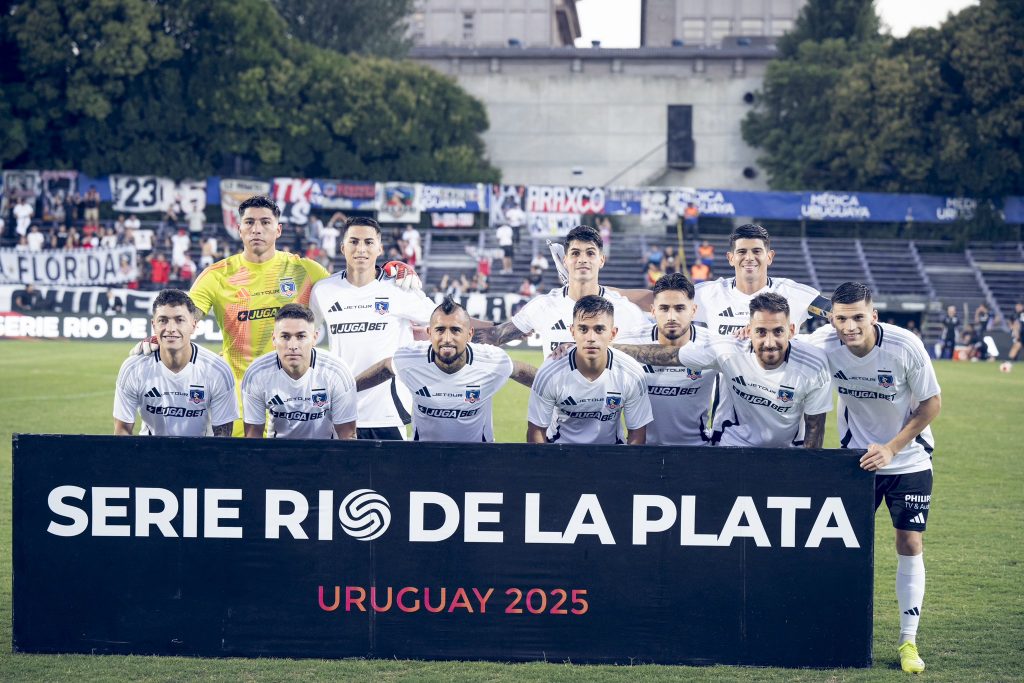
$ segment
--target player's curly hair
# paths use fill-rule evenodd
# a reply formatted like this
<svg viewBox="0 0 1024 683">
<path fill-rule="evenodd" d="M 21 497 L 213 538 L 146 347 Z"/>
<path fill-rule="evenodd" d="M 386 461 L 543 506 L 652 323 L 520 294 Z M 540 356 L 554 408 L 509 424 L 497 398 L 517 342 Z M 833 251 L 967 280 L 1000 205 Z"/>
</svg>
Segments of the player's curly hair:
<svg viewBox="0 0 1024 683">
<path fill-rule="evenodd" d="M 749 304 L 749 311 L 751 316 L 758 311 L 770 313 L 784 313 L 788 317 L 790 314 L 790 308 L 787 300 L 780 294 L 773 292 L 767 292 L 758 295 L 752 298 Z"/>
<path fill-rule="evenodd" d="M 565 238 L 564 244 L 567 248 L 572 241 L 587 242 L 595 244 L 599 249 L 603 248 L 603 241 L 598 230 L 593 227 L 585 225 L 578 225 L 568 232 Z"/>
<path fill-rule="evenodd" d="M 576 302 L 573 309 L 573 320 L 584 318 L 589 318 L 606 313 L 614 319 L 614 307 L 612 303 L 603 297 L 596 295 L 589 295 L 583 297 Z"/>
<path fill-rule="evenodd" d="M 238 214 L 240 218 L 244 215 L 245 210 L 252 208 L 263 208 L 271 210 L 276 220 L 280 217 L 280 209 L 275 201 L 270 197 L 266 195 L 255 195 L 242 201 L 238 207 Z"/>
<path fill-rule="evenodd" d="M 685 293 L 689 299 L 693 300 L 695 296 L 695 289 L 693 284 L 686 276 L 681 273 L 671 273 L 663 276 L 657 280 L 652 290 L 655 297 L 660 293 L 666 291 L 681 291 Z"/>
<path fill-rule="evenodd" d="M 730 236 L 730 252 L 734 249 L 736 241 L 740 239 L 755 239 L 763 241 L 766 250 L 770 249 L 770 236 L 766 229 L 759 225 L 755 224 L 744 224 L 734 229 Z"/>
<path fill-rule="evenodd" d="M 199 311 L 190 297 L 185 291 L 177 289 L 164 289 L 158 294 L 153 303 L 152 310 L 155 316 L 158 306 L 168 306 L 172 307 L 185 306 L 191 315 L 195 318 L 199 318 Z"/>
<path fill-rule="evenodd" d="M 294 303 L 290 303 L 281 307 L 275 315 L 275 321 L 279 321 L 285 319 L 297 319 L 304 320 L 315 325 L 315 320 L 314 315 L 310 309 L 302 304 Z"/>
<path fill-rule="evenodd" d="M 831 297 L 832 303 L 849 304 L 857 303 L 863 301 L 869 304 L 872 302 L 872 293 L 870 288 L 866 285 L 860 282 L 848 281 L 840 284 L 834 291 Z"/>
</svg>

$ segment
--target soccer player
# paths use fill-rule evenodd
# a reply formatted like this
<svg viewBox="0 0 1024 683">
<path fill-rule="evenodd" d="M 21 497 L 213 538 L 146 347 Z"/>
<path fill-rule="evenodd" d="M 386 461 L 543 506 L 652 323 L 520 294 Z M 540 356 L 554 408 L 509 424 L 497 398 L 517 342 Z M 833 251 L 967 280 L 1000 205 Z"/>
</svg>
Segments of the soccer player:
<svg viewBox="0 0 1024 683">
<path fill-rule="evenodd" d="M 397 376 L 408 387 L 420 387 L 414 392 L 412 418 L 414 441 L 494 442 L 492 412 L 493 398 L 510 377 L 528 387 L 532 384 L 536 369 L 528 364 L 513 360 L 499 347 L 469 343 L 473 335 L 472 321 L 464 309 L 449 296 L 432 312 L 429 324 L 430 340 L 417 342 L 399 348 L 392 357 L 381 360 L 357 377 L 357 388 L 362 391 Z"/>
<path fill-rule="evenodd" d="M 644 363 L 719 370 L 733 398 L 731 412 L 723 421 L 724 430 L 716 435 L 722 446 L 747 447 L 822 447 L 826 415 L 832 407 L 831 387 L 828 363 L 823 352 L 812 345 L 792 338 L 795 332 L 788 303 L 780 294 L 765 292 L 750 300 L 749 341 L 721 335 L 708 336 L 707 341 L 688 344 L 679 348 L 656 346 L 619 345 L 615 347 Z"/>
<path fill-rule="evenodd" d="M 113 415 L 115 435 L 132 436 L 137 411 L 144 422 L 139 434 L 165 436 L 231 436 L 232 422 L 239 418 L 234 379 L 230 367 L 220 356 L 190 341 L 196 328 L 198 311 L 188 295 L 181 290 L 167 289 L 160 292 L 154 301 L 152 324 L 158 347 L 152 354 L 131 356 L 122 363 L 116 384 Z"/>
<path fill-rule="evenodd" d="M 623 444 L 622 414 L 628 431 L 627 444 L 644 445 L 646 437 L 646 427 L 653 419 L 643 368 L 629 357 L 609 347 L 618 331 L 614 323 L 615 306 L 607 299 L 593 294 L 581 298 L 574 304 L 570 331 L 576 346 L 563 357 L 546 362 L 536 373 L 529 400 L 527 443 Z"/>
<path fill-rule="evenodd" d="M 387 278 L 383 270 L 376 267 L 376 260 L 383 252 L 380 226 L 373 218 L 351 217 L 346 222 L 342 245 L 347 269 L 318 282 L 312 291 L 309 305 L 317 319 L 317 330 L 325 322 L 330 350 L 347 364 L 354 374 L 359 375 L 378 362 L 394 355 L 397 349 L 413 342 L 412 325 L 426 326 L 436 305 L 419 290 L 406 291 Z M 357 435 L 361 439 L 405 440 L 405 425 L 410 422 L 410 392 L 401 381 L 394 379 L 359 393 Z"/>
<path fill-rule="evenodd" d="M 941 410 L 940 388 L 929 356 L 918 336 L 894 325 L 879 323 L 869 287 L 857 282 L 845 282 L 832 295 L 832 323 L 807 336 L 809 342 L 826 352 L 833 380 L 838 390 L 838 423 L 841 447 L 868 450 L 859 462 L 863 469 L 875 472 L 875 509 L 885 500 L 894 527 L 897 558 L 896 591 L 900 614 L 899 659 L 904 672 L 921 672 L 925 667 L 915 644 L 925 587 L 923 536 L 929 511 L 932 488 L 932 452 L 935 444 L 929 427 Z"/>
<path fill-rule="evenodd" d="M 705 433 L 711 393 L 714 386 L 714 374 L 700 369 L 676 366 L 658 366 L 646 364 L 642 368 L 646 373 L 648 393 L 655 419 L 647 426 L 646 443 L 661 445 L 705 445 L 710 439 Z M 656 321 L 644 335 L 646 339 L 663 346 L 677 349 L 691 343 L 705 345 L 710 334 L 706 329 L 691 324 L 697 309 L 694 300 L 694 286 L 682 273 L 672 273 L 663 277 L 656 282 L 653 289 L 654 300 L 651 311 Z"/>
<path fill-rule="evenodd" d="M 624 337 L 631 338 L 641 332 L 648 322 L 639 308 L 617 292 L 607 289 L 599 284 L 599 273 L 605 262 L 602 239 L 598 231 L 592 227 L 580 225 L 573 229 L 566 235 L 564 265 L 568 272 L 568 285 L 531 300 L 509 321 L 501 325 L 477 329 L 473 341 L 500 346 L 514 340 L 524 338 L 536 331 L 540 335 L 545 359 L 561 344 L 574 341 L 569 329 L 573 323 L 574 305 L 585 296 L 596 295 L 607 299 L 614 306 L 616 322 Z"/>
<path fill-rule="evenodd" d="M 275 350 L 255 360 L 245 372 L 241 386 L 244 407 L 245 437 L 262 438 L 268 411 L 274 437 L 320 439 L 355 439 L 357 404 L 354 378 L 345 363 L 330 352 L 313 349 L 317 334 L 313 312 L 301 304 L 286 304 L 275 315 L 273 338 Z"/>
</svg>

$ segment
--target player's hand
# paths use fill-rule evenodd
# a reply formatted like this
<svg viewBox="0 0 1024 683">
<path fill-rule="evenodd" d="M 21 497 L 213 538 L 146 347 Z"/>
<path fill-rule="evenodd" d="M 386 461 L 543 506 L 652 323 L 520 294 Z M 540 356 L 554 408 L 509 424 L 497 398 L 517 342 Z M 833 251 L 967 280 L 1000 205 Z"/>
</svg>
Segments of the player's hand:
<svg viewBox="0 0 1024 683">
<path fill-rule="evenodd" d="M 150 336 L 150 337 L 143 339 L 130 350 L 129 356 L 144 355 L 149 355 L 155 352 L 158 347 L 158 341 L 156 336 Z"/>
<path fill-rule="evenodd" d="M 733 333 L 734 338 L 739 340 L 744 341 L 748 340 L 750 336 L 750 332 L 749 327 L 744 327 L 737 330 Z"/>
<path fill-rule="evenodd" d="M 554 348 L 548 358 L 551 361 L 557 360 L 566 356 L 575 347 L 575 343 L 566 342 L 561 344 Z"/>
<path fill-rule="evenodd" d="M 382 271 L 385 278 L 389 279 L 393 279 L 396 286 L 405 291 L 422 291 L 422 281 L 411 266 L 401 261 L 389 261 L 382 266 Z"/>
<path fill-rule="evenodd" d="M 894 456 L 893 452 L 887 445 L 873 443 L 868 446 L 867 452 L 860 460 L 860 467 L 867 471 L 875 471 L 890 464 Z"/>
</svg>

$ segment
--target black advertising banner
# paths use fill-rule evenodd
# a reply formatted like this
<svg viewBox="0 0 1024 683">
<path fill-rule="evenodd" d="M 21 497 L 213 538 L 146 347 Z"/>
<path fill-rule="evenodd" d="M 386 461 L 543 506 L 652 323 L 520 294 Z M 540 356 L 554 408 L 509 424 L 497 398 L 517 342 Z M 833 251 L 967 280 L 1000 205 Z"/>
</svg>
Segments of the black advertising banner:
<svg viewBox="0 0 1024 683">
<path fill-rule="evenodd" d="M 857 468 L 858 451 L 828 451 L 494 444 L 454 444 L 14 435 L 13 640 L 14 651 L 230 656 L 391 658 L 808 666 L 870 666 L 872 633 L 873 477 Z"/>
</svg>

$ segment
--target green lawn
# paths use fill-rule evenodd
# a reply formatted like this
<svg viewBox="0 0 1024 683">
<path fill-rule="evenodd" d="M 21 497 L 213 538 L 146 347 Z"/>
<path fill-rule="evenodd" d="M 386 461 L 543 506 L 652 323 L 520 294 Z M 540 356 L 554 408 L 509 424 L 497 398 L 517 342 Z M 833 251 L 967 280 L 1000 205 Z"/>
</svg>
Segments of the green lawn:
<svg viewBox="0 0 1024 683">
<path fill-rule="evenodd" d="M 869 670 L 799 670 L 668 666 L 593 667 L 559 663 L 514 664 L 403 661 L 225 660 L 186 658 L 15 655 L 11 653 L 11 434 L 15 432 L 110 433 L 113 382 L 126 350 L 126 344 L 4 341 L 0 345 L 0 404 L 3 410 L 0 462 L 0 680 L 177 680 L 199 677 L 210 680 L 451 680 L 662 680 L 878 681 L 907 679 L 895 664 L 894 646 L 898 628 L 894 590 L 895 561 L 888 514 L 877 516 L 875 665 Z M 936 367 L 943 390 L 943 412 L 933 427 L 937 439 L 935 489 L 926 547 L 928 585 L 918 642 L 929 669 L 921 678 L 933 681 L 1018 681 L 1024 679 L 1024 469 L 1021 441 L 1024 436 L 1024 364 L 1009 374 L 999 373 L 995 364 L 946 364 Z M 527 390 L 510 382 L 494 418 L 500 441 L 524 441 Z M 835 425 L 831 419 L 825 446 L 836 445 Z M 517 359 L 538 362 L 538 352 L 516 352 Z"/>
</svg>

